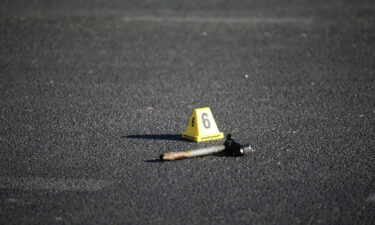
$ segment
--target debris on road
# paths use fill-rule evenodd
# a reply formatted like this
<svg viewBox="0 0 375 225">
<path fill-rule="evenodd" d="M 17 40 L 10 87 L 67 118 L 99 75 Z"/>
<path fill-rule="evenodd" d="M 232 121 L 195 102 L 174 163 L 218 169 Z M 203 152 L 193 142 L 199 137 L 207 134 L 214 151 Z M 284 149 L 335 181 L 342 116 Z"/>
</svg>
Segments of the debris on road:
<svg viewBox="0 0 375 225">
<path fill-rule="evenodd" d="M 216 154 L 220 153 L 224 153 L 225 155 L 234 156 L 243 156 L 248 154 L 254 152 L 250 145 L 242 145 L 232 139 L 231 134 L 228 134 L 227 137 L 226 141 L 221 145 L 208 147 L 194 150 L 190 151 L 180 152 L 172 152 L 164 153 L 160 155 L 160 159 L 169 161 L 173 160 L 191 158 L 196 157 Z"/>
</svg>

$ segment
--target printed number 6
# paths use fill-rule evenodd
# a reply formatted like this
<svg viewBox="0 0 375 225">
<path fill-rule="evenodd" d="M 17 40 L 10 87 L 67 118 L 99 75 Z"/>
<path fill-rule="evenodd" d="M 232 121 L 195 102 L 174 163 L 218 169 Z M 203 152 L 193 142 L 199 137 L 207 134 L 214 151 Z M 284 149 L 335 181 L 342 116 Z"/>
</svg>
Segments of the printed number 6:
<svg viewBox="0 0 375 225">
<path fill-rule="evenodd" d="M 208 117 L 207 113 L 203 113 L 202 116 L 203 124 L 205 128 L 210 128 L 210 122 L 208 118 L 206 117 Z"/>
</svg>

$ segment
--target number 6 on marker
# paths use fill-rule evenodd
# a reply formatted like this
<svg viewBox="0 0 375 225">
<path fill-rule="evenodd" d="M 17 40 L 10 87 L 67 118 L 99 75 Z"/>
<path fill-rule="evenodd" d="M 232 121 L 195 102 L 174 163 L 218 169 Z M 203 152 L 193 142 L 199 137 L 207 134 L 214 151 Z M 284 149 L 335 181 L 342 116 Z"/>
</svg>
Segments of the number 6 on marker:
<svg viewBox="0 0 375 225">
<path fill-rule="evenodd" d="M 210 128 L 210 122 L 208 118 L 206 117 L 208 117 L 207 113 L 202 113 L 202 121 L 205 128 Z"/>
<path fill-rule="evenodd" d="M 206 107 L 204 108 L 199 108 L 194 110 L 192 115 L 189 120 L 188 125 L 185 132 L 182 133 L 182 137 L 191 140 L 198 142 L 211 140 L 222 139 L 224 136 L 224 134 L 218 130 L 215 120 L 210 109 L 211 108 Z"/>
</svg>

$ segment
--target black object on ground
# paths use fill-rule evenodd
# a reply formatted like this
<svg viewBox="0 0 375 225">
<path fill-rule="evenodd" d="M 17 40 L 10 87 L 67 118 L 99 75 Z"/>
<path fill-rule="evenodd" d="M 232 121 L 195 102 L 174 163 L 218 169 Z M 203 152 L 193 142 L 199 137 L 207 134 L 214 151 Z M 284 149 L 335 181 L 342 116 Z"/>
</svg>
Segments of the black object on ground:
<svg viewBox="0 0 375 225">
<path fill-rule="evenodd" d="M 233 156 L 243 156 L 249 153 L 254 151 L 250 146 L 249 144 L 245 145 L 242 145 L 237 142 L 233 139 L 231 134 L 229 134 L 228 133 L 226 141 L 222 144 L 224 145 L 212 146 L 193 150 L 177 152 L 171 152 L 160 154 L 160 160 L 169 160 L 167 161 L 182 159 L 204 156 L 216 154 L 221 154 Z"/>
</svg>

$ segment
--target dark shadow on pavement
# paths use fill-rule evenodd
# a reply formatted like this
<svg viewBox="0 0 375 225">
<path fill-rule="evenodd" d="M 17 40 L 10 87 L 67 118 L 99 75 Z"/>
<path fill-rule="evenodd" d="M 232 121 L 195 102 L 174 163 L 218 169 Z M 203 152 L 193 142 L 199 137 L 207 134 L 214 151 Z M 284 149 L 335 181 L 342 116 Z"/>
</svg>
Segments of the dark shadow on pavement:
<svg viewBox="0 0 375 225">
<path fill-rule="evenodd" d="M 120 137 L 122 138 L 141 139 L 146 139 L 163 140 L 170 140 L 177 141 L 192 142 L 186 139 L 183 139 L 180 134 L 141 134 L 139 135 L 130 135 Z"/>
<path fill-rule="evenodd" d="M 143 162 L 152 163 L 160 163 L 165 162 L 163 160 L 159 159 L 149 159 L 151 160 L 146 160 Z"/>
</svg>

